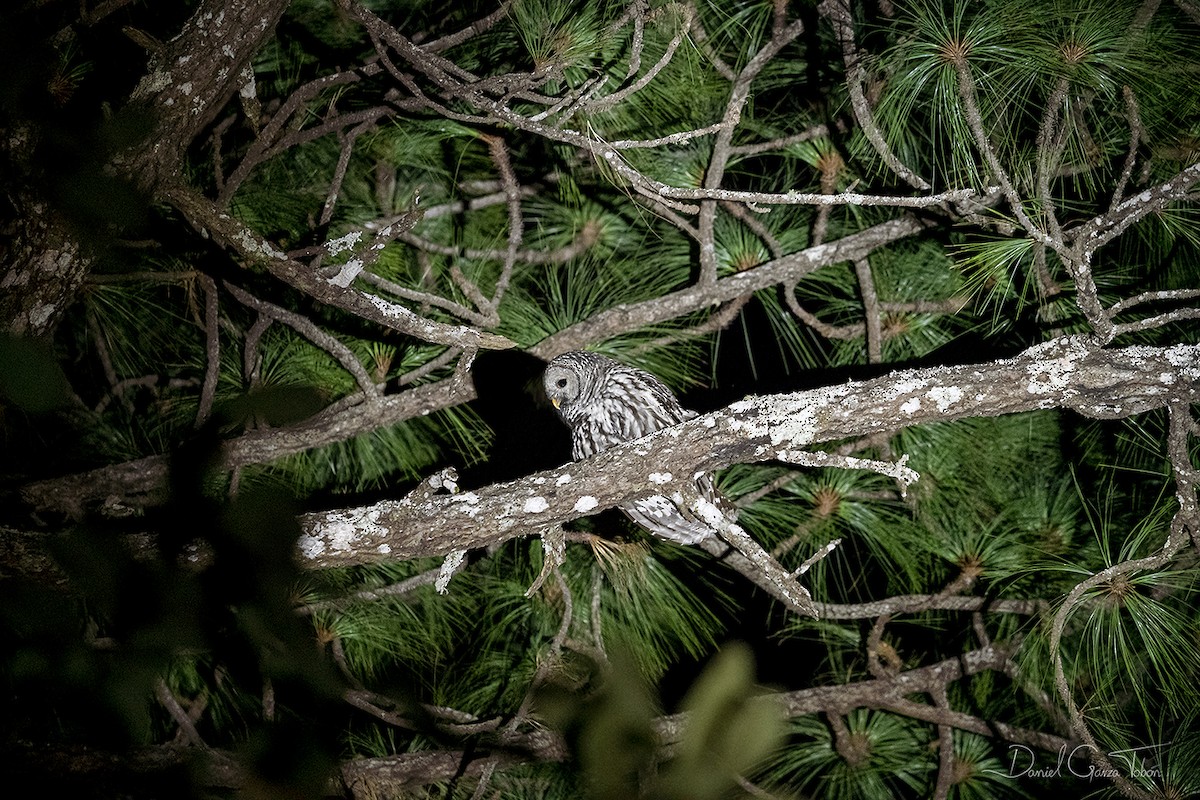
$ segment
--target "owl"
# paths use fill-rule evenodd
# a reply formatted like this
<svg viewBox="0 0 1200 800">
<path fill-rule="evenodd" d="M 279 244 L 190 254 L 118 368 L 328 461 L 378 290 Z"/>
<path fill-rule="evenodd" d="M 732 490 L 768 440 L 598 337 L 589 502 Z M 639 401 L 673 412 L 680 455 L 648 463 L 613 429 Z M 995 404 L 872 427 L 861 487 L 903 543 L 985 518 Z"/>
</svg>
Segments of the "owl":
<svg viewBox="0 0 1200 800">
<path fill-rule="evenodd" d="M 697 413 L 683 409 L 670 389 L 648 372 L 590 352 L 576 351 L 559 355 L 549 362 L 543 378 L 546 395 L 572 433 L 572 459 L 577 460 L 602 452 L 613 446 L 693 418 Z M 664 496 L 656 495 L 627 503 L 620 508 L 635 522 L 653 534 L 681 544 L 693 545 L 718 536 L 714 529 Z M 714 488 L 711 476 L 702 474 L 695 482 L 699 496 L 719 506 L 721 501 Z"/>
</svg>

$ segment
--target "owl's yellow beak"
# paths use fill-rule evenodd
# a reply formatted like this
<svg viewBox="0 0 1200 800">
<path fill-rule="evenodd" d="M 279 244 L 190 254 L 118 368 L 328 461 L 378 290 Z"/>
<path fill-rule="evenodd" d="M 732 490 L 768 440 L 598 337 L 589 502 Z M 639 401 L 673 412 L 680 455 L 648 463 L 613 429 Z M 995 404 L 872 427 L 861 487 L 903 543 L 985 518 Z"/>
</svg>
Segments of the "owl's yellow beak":
<svg viewBox="0 0 1200 800">
<path fill-rule="evenodd" d="M 555 408 L 557 409 L 560 407 L 561 399 L 556 397 L 550 399 Z"/>
</svg>

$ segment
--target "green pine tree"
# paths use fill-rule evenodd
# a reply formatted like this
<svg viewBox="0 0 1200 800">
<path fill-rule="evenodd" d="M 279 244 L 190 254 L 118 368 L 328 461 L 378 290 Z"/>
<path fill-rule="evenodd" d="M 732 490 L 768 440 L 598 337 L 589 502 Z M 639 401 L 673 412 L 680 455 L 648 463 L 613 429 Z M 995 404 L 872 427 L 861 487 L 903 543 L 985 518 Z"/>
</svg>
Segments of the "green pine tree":
<svg viewBox="0 0 1200 800">
<path fill-rule="evenodd" d="M 87 796 L 770 798 L 1188 797 L 1200 792 L 1199 702 L 1200 268 L 1200 8 L 1190 0 L 569 1 L 199 0 L 171 7 L 121 2 L 26 2 L 4 12 L 0 106 L 6 198 L 0 298 L 0 586 L 5 776 Z M 569 468 L 568 434 L 541 393 L 541 371 L 552 356 L 586 348 L 651 371 L 705 418 Z M 808 617 L 752 558 L 658 540 L 611 509 L 650 492 L 686 492 L 693 473 L 712 470 L 741 527 L 814 601 Z"/>
</svg>

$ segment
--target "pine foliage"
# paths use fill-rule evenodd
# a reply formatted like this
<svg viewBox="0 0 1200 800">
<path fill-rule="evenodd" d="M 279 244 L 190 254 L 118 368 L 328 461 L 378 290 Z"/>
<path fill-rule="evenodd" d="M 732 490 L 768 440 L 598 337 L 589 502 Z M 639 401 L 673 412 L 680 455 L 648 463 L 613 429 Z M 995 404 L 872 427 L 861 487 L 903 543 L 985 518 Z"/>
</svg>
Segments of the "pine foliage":
<svg viewBox="0 0 1200 800">
<path fill-rule="evenodd" d="M 550 467 L 569 455 L 530 375 L 502 409 L 480 382 L 458 400 L 386 417 L 402 394 L 448 386 L 472 363 L 461 347 L 417 339 L 283 284 L 262 259 L 227 255 L 163 207 L 125 242 L 105 252 L 45 355 L 35 358 L 5 339 L 1 447 L 33 455 L 2 461 L 5 489 L 101 466 L 169 456 L 173 477 L 166 505 L 120 496 L 81 523 L 59 554 L 81 591 L 67 613 L 45 585 L 8 583 L 2 629 L 15 651 L 2 662 L 13 740 L 88 745 L 109 729 L 136 747 L 188 739 L 184 716 L 206 746 L 231 751 L 272 790 L 318 796 L 339 765 L 433 753 L 458 759 L 450 769 L 385 788 L 407 797 L 1023 797 L 1101 792 L 1179 798 L 1200 791 L 1200 609 L 1194 549 L 1146 568 L 1183 523 L 1166 410 L 1092 420 L 1063 408 L 926 423 L 821 449 L 910 466 L 921 478 L 909 488 L 872 469 L 739 463 L 717 477 L 748 533 L 790 571 L 836 539 L 838 548 L 803 574 L 804 586 L 833 612 L 818 621 L 788 614 L 719 560 L 652 538 L 613 512 L 569 522 L 561 564 L 545 531 L 472 551 L 451 578 L 439 557 L 294 571 L 295 513 L 404 497 L 440 468 L 457 467 L 475 487 L 516 477 L 509 463 Z M 914 0 L 844 3 L 515 0 L 469 36 L 426 50 L 425 71 L 400 61 L 403 51 L 366 34 L 358 7 L 425 44 L 495 13 L 496 3 L 294 1 L 252 66 L 260 119 L 234 98 L 213 123 L 223 132 L 189 149 L 183 182 L 224 204 L 222 213 L 316 273 L 444 326 L 469 326 L 505 337 L 527 354 L 555 337 L 647 369 L 705 412 L 740 397 L 875 377 L 904 367 L 992 362 L 1058 336 L 1096 333 L 1081 293 L 1088 281 L 1102 310 L 1145 292 L 1172 292 L 1162 313 L 1196 305 L 1200 268 L 1196 185 L 1135 220 L 1083 267 L 1050 241 L 1195 166 L 1200 150 L 1196 4 L 1069 0 Z M 913 209 L 930 230 L 736 298 L 685 306 L 685 294 L 911 213 L 882 204 L 690 199 L 646 191 L 629 176 L 675 189 L 896 197 L 973 189 L 972 201 Z M 1012 658 L 927 692 L 790 713 L 783 698 L 896 677 L 998 647 Z M 1088 779 L 1086 754 L 1052 775 L 1053 743 L 1082 741 L 1062 697 L 1064 686 L 1092 736 L 1134 788 Z M 1120 331 L 1119 344 L 1197 344 L 1193 312 Z M 41 367 L 66 376 L 69 408 L 45 416 L 18 377 Z M 263 458 L 229 455 L 228 446 L 316 420 L 311 438 Z M 153 569 L 114 542 L 133 525 L 172 531 Z M 684 309 L 582 335 L 590 321 L 666 298 Z M 502 101 L 518 123 L 438 84 L 461 80 Z M 830 7 L 843 6 L 860 51 L 848 67 Z M 736 80 L 755 68 L 750 100 L 719 127 Z M 178 564 L 195 544 L 211 548 L 217 567 L 198 576 Z M 291 101 L 300 106 L 270 151 L 263 122 Z M 89 50 L 63 53 L 70 82 L 90 86 Z M 794 19 L 804 30 L 759 66 L 754 56 Z M 310 773 L 277 756 L 289 742 L 312 756 Z M 881 143 L 929 189 L 913 189 L 881 152 Z M 861 83 L 880 141 L 862 123 L 854 82 Z M 1144 318 L 1130 304 L 1107 320 L 1118 326 Z M 1193 410 L 1186 467 L 1200 464 Z M 855 611 L 888 597 L 910 599 L 877 613 Z M 353 66 L 353 77 L 294 92 Z M 346 408 L 375 423 L 343 423 Z"/>
</svg>

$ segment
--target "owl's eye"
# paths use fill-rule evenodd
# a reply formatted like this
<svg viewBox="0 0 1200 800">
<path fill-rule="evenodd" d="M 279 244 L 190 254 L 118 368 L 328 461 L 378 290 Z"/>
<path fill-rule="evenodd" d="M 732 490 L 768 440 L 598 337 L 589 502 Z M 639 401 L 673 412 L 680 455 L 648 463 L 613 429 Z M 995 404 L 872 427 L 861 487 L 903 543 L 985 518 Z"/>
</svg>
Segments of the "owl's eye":
<svg viewBox="0 0 1200 800">
<path fill-rule="evenodd" d="M 566 378 L 561 378 L 556 381 L 556 386 L 559 388 L 565 388 L 568 382 Z"/>
</svg>

